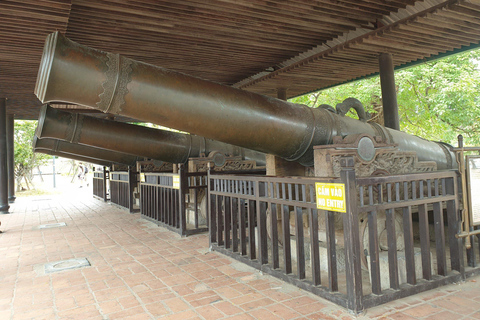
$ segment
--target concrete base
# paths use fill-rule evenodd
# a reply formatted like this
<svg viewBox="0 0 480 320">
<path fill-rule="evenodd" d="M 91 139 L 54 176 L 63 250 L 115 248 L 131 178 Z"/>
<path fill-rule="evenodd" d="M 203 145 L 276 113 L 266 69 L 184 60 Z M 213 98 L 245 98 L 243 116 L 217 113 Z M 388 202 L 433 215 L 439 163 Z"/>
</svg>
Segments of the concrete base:
<svg viewBox="0 0 480 320">
<path fill-rule="evenodd" d="M 389 268 L 388 257 L 388 251 L 382 251 L 379 255 L 380 269 L 380 273 L 381 289 L 384 290 L 390 288 Z M 399 283 L 403 284 L 407 282 L 406 277 L 406 270 L 405 251 L 397 251 L 397 257 L 399 276 Z M 421 249 L 416 247 L 414 251 L 415 270 L 416 278 L 420 280 L 423 276 Z M 370 267 L 370 256 L 367 256 L 367 262 Z M 433 262 L 432 254 L 430 252 L 430 260 Z M 431 264 L 431 269 L 433 270 L 433 263 Z M 369 271 L 370 280 L 371 282 L 371 274 Z"/>
</svg>

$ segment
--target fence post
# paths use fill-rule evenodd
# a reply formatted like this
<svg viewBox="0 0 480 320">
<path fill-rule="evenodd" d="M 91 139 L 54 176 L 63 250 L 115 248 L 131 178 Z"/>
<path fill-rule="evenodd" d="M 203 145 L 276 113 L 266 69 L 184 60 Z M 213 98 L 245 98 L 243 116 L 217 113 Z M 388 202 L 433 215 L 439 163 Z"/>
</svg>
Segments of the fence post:
<svg viewBox="0 0 480 320">
<path fill-rule="evenodd" d="M 104 199 L 104 202 L 107 202 L 107 171 L 106 167 L 104 165 L 103 170 L 103 178 L 102 183 Z"/>
<path fill-rule="evenodd" d="M 134 198 L 133 193 L 134 195 L 134 190 L 136 182 L 136 170 L 135 172 L 132 166 L 129 166 L 128 169 L 128 192 L 129 192 L 128 196 L 129 206 L 128 208 L 130 213 L 133 213 L 134 211 L 133 206 Z"/>
<path fill-rule="evenodd" d="M 214 182 L 211 181 L 211 168 L 209 163 L 207 171 L 207 189 L 206 196 L 208 196 L 208 202 L 207 219 L 209 222 L 209 247 L 211 247 L 213 243 L 217 243 L 216 230 L 216 212 L 217 208 L 216 203 L 216 199 L 215 195 L 212 195 L 210 191 L 214 190 Z"/>
<path fill-rule="evenodd" d="M 342 182 L 345 184 L 345 191 L 346 211 L 343 216 L 345 247 L 345 255 L 347 294 L 347 308 L 351 310 L 356 314 L 360 312 L 363 308 L 362 276 L 361 273 L 359 224 L 357 210 L 356 182 L 353 157 L 345 157 L 340 160 L 341 170 L 340 174 Z"/>
<path fill-rule="evenodd" d="M 465 274 L 463 242 L 463 238 L 457 238 L 456 235 L 461 232 L 461 228 L 462 218 L 460 213 L 458 209 L 458 194 L 457 175 L 454 176 L 456 177 L 446 180 L 446 190 L 443 192 L 450 195 L 456 195 L 456 200 L 447 201 L 447 215 L 449 230 L 449 240 L 450 250 L 451 266 L 452 270 L 455 270 L 461 273 L 463 279 L 465 279 Z"/>
<path fill-rule="evenodd" d="M 185 236 L 187 232 L 186 223 L 187 216 L 186 215 L 186 204 L 185 206 L 186 193 L 189 192 L 188 183 L 187 170 L 183 164 L 178 165 L 179 182 L 180 182 L 178 193 L 179 197 L 178 202 L 179 200 L 179 204 L 180 234 Z"/>
<path fill-rule="evenodd" d="M 266 222 L 267 218 L 266 213 L 267 207 L 267 203 L 261 199 L 266 197 L 266 190 L 264 182 L 262 184 L 257 180 L 255 183 L 255 196 L 257 204 L 256 208 L 257 212 L 258 243 L 259 248 L 258 251 L 258 260 L 262 266 L 263 265 L 268 263 L 268 256 L 267 227 Z"/>
</svg>

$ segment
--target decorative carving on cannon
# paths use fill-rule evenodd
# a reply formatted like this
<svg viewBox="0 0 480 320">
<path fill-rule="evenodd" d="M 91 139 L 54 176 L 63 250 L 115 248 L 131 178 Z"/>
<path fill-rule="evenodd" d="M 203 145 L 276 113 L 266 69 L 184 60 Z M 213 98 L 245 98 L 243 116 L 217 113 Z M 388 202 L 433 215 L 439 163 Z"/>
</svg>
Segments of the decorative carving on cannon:
<svg viewBox="0 0 480 320">
<path fill-rule="evenodd" d="M 173 164 L 171 163 L 160 161 L 150 160 L 147 160 L 143 161 L 137 161 L 136 168 L 137 172 L 172 172 L 173 170 Z"/>
<path fill-rule="evenodd" d="M 343 137 L 334 137 L 332 145 L 314 146 L 315 170 L 315 176 L 320 177 L 339 177 L 341 168 L 340 165 L 340 159 L 347 156 L 353 157 L 355 161 L 355 167 L 356 175 L 362 177 L 394 174 L 413 173 L 436 171 L 437 167 L 436 161 L 418 161 L 417 153 L 409 151 L 399 151 L 396 144 L 387 144 L 383 138 L 378 136 L 373 137 L 367 134 L 360 134 Z"/>
<path fill-rule="evenodd" d="M 123 164 L 112 164 L 111 168 L 111 172 L 128 172 L 130 166 Z"/>
<path fill-rule="evenodd" d="M 217 163 L 211 156 L 203 158 L 190 158 L 188 166 L 190 172 L 206 172 L 210 168 L 217 172 L 228 171 L 245 171 L 257 169 L 266 168 L 262 166 L 257 166 L 257 162 L 252 160 L 244 160 L 238 156 L 225 157 L 223 161 Z"/>
</svg>

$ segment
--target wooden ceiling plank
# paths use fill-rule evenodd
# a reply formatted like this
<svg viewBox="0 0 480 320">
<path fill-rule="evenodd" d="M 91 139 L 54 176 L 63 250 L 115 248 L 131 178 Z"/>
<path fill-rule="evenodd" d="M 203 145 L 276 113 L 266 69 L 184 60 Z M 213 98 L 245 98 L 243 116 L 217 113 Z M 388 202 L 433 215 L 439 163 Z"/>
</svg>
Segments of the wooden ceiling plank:
<svg viewBox="0 0 480 320">
<path fill-rule="evenodd" d="M 80 23 L 87 23 L 92 20 L 103 21 L 107 25 L 115 22 L 115 26 L 124 25 L 127 30 L 141 28 L 153 31 L 159 31 L 159 27 L 163 27 L 167 31 L 174 29 L 190 28 L 193 22 L 192 18 L 180 19 L 177 21 L 185 21 L 185 23 L 174 23 L 174 20 L 160 20 L 154 16 L 150 20 L 143 16 L 133 17 L 130 15 L 127 19 L 117 20 L 117 15 L 113 12 L 108 12 L 98 11 L 93 14 L 86 10 L 85 17 L 82 13 L 82 9 L 76 8 L 72 14 L 70 21 L 79 20 Z M 279 22 L 279 25 L 272 25 L 272 28 L 278 28 L 278 32 L 274 33 L 279 37 L 296 35 L 299 39 L 306 38 L 311 40 L 312 37 L 328 39 L 332 36 L 321 36 L 323 32 L 331 32 L 332 26 L 315 24 L 311 28 L 307 29 L 304 27 L 294 25 L 290 26 L 286 25 L 285 22 Z M 245 31 L 250 30 L 256 33 L 270 33 L 265 31 L 268 26 L 261 27 L 253 25 L 244 25 L 240 26 L 235 22 L 226 23 L 222 21 L 220 25 L 212 23 L 212 19 L 194 20 L 194 24 L 201 24 L 205 29 L 217 32 L 218 28 L 227 29 L 227 26 L 238 32 L 240 28 Z M 346 32 L 348 29 L 344 29 Z"/>
<path fill-rule="evenodd" d="M 281 42 L 277 41 L 273 38 L 261 35 L 255 39 L 258 41 L 252 41 L 252 38 L 247 35 L 242 35 L 236 36 L 235 31 L 225 32 L 220 35 L 213 34 L 206 30 L 199 27 L 195 30 L 193 30 L 188 33 L 180 30 L 169 30 L 167 31 L 157 30 L 157 37 L 170 36 L 178 38 L 179 37 L 193 41 L 201 39 L 202 41 L 221 42 L 228 44 L 233 43 L 243 45 L 248 45 L 254 48 L 258 47 L 260 48 L 265 47 L 274 50 L 295 50 L 291 47 L 296 43 L 290 40 Z M 93 21 L 89 23 L 89 29 L 95 32 L 95 25 L 102 26 L 104 23 L 94 23 Z M 307 50 L 312 47 L 307 47 L 306 43 L 302 44 L 298 44 Z M 81 35 L 85 31 L 81 30 L 77 35 Z M 110 36 L 106 34 L 102 36 L 106 39 Z M 75 21 L 73 20 L 68 24 L 74 25 Z M 73 32 L 68 32 L 67 35 L 73 35 Z M 126 40 L 130 39 L 128 35 L 125 35 Z M 153 43 L 153 36 L 152 41 Z"/>
<path fill-rule="evenodd" d="M 298 17 L 293 18 L 286 14 L 285 11 L 275 11 L 269 14 L 262 14 L 258 11 L 254 11 L 250 10 L 242 11 L 242 7 L 237 5 L 241 4 L 236 1 L 237 7 L 231 6 L 228 7 L 226 12 L 218 11 L 217 16 L 224 16 L 228 13 L 236 21 L 243 17 L 244 21 L 252 21 L 252 18 L 258 18 L 257 23 L 265 25 L 272 20 L 280 25 L 283 25 L 287 23 L 292 23 L 292 25 L 296 25 L 315 28 L 317 25 L 321 25 L 322 21 L 318 20 L 316 24 L 311 22 L 306 18 L 298 19 Z M 165 16 L 164 11 L 148 11 L 144 12 L 137 9 L 133 11 L 131 7 L 125 8 L 121 6 L 115 6 L 113 11 L 129 17 L 136 14 L 140 17 L 144 18 L 149 17 L 154 20 L 158 18 L 160 12 L 166 19 L 173 19 L 174 23 L 177 24 L 182 21 L 189 21 L 188 19 L 184 20 L 180 19 L 174 20 L 178 16 L 178 12 L 174 11 L 169 15 Z M 96 1 L 94 5 L 91 1 L 83 1 L 81 2 L 76 2 L 77 7 L 83 6 L 90 9 L 94 7 L 97 8 L 106 8 L 106 11 L 112 11 L 112 7 L 107 3 L 101 3 L 104 1 Z M 195 4 L 195 8 L 200 8 L 212 13 L 212 6 L 201 1 Z M 162 3 L 169 3 L 169 8 L 168 9 L 176 7 L 180 4 L 188 7 L 188 3 L 175 1 L 162 1 Z M 356 24 L 351 24 L 347 30 L 352 30 L 358 23 Z M 343 28 L 341 24 L 337 22 L 335 26 L 339 28 Z M 194 17 L 199 16 L 196 11 Z"/>
<path fill-rule="evenodd" d="M 443 38 L 436 36 L 432 35 L 428 35 L 420 32 L 410 31 L 403 30 L 402 28 L 397 28 L 388 32 L 389 37 L 393 37 L 402 40 L 400 39 L 410 38 L 417 41 L 424 41 L 428 46 L 428 43 L 440 43 L 443 45 L 447 45 L 452 44 L 452 40 L 449 41 Z M 457 43 L 461 43 L 462 45 L 466 45 L 469 43 L 457 39 Z"/>
<path fill-rule="evenodd" d="M 413 23 L 410 25 L 405 25 L 399 26 L 400 30 L 404 30 L 408 32 L 412 32 L 417 34 L 421 34 L 425 35 L 425 37 L 429 36 L 438 37 L 451 41 L 458 40 L 470 42 L 470 38 L 468 37 L 464 37 L 460 35 L 457 36 L 447 32 L 442 32 L 438 30 L 425 26 L 419 23 L 417 24 L 413 24 Z"/>
<path fill-rule="evenodd" d="M 427 29 L 429 28 L 434 31 L 439 32 L 443 34 L 449 34 L 454 36 L 465 37 L 469 38 L 473 35 L 476 39 L 480 34 L 480 30 L 476 30 L 469 28 L 465 28 L 467 27 L 462 28 L 444 24 L 432 22 L 431 20 L 423 20 L 415 23 L 416 25 L 420 25 Z"/>
</svg>

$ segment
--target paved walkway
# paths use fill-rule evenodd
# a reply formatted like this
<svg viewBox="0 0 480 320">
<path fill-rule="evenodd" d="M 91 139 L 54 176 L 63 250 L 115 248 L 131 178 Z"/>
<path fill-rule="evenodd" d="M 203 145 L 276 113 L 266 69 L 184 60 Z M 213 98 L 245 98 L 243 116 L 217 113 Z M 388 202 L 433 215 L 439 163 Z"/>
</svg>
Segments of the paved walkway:
<svg viewBox="0 0 480 320">
<path fill-rule="evenodd" d="M 9 215 L 0 215 L 4 233 L 0 235 L 0 319 L 225 319 L 457 319 L 480 319 L 480 278 L 473 278 L 463 283 L 451 285 L 371 309 L 356 318 L 342 308 L 218 254 L 207 250 L 208 240 L 206 234 L 184 238 L 141 218 L 139 214 L 131 214 L 92 198 L 88 190 L 82 190 L 68 196 L 46 196 L 34 198 L 18 198 Z M 92 266 L 45 274 L 44 264 L 73 258 L 87 258 Z M 63 222 L 67 225 L 39 230 L 39 225 Z"/>
</svg>

